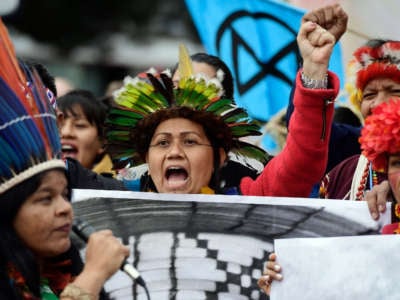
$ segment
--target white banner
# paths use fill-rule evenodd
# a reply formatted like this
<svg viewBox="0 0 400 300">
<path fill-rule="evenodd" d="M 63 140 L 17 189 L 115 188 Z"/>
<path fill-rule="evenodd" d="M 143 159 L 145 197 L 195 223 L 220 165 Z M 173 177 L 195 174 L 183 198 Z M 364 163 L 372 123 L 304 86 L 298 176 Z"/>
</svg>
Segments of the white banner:
<svg viewBox="0 0 400 300">
<path fill-rule="evenodd" d="M 274 240 L 278 238 L 351 236 L 378 233 L 382 225 L 389 223 L 390 218 L 388 214 L 378 222 L 372 221 L 365 202 L 293 198 L 211 195 L 186 195 L 94 190 L 74 190 L 73 204 L 76 217 L 86 221 L 98 229 L 110 229 L 127 244 L 131 247 L 131 255 L 128 260 L 138 269 L 147 284 L 152 299 L 268 299 L 258 288 L 257 283 L 269 254 L 273 249 Z M 142 289 L 136 285 L 123 273 L 117 273 L 106 285 L 106 289 L 114 299 L 146 299 Z"/>
<path fill-rule="evenodd" d="M 400 246 L 400 238 L 396 235 L 374 235 L 376 236 L 336 237 L 312 239 L 308 238 L 300 238 L 275 240 L 275 250 L 277 254 L 278 260 L 281 265 L 284 278 L 282 282 L 274 282 L 270 299 L 289 300 L 296 299 L 319 300 L 365 300 L 396 300 L 400 299 L 400 291 L 398 287 L 398 268 L 400 264 L 400 257 L 398 253 Z"/>
</svg>

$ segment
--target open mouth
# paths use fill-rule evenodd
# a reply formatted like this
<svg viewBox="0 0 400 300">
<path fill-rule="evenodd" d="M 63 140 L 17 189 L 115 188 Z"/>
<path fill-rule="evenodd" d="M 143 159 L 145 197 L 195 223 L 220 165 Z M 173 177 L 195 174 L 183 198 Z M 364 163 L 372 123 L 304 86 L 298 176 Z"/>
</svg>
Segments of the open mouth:
<svg viewBox="0 0 400 300">
<path fill-rule="evenodd" d="M 64 157 L 76 157 L 76 156 L 78 152 L 77 148 L 71 145 L 67 144 L 63 144 L 62 147 L 62 153 Z"/>
<path fill-rule="evenodd" d="M 183 185 L 187 182 L 188 178 L 188 173 L 184 168 L 178 167 L 171 167 L 166 170 L 165 177 L 167 179 L 168 185 L 172 188 L 177 188 Z"/>
</svg>

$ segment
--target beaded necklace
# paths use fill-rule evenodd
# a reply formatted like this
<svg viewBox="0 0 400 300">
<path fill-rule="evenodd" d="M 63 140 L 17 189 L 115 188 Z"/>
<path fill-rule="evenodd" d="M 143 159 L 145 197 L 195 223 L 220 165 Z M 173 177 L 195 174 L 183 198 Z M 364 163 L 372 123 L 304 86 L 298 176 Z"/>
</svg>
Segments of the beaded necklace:
<svg viewBox="0 0 400 300">
<path fill-rule="evenodd" d="M 374 186 L 378 184 L 378 176 L 375 170 L 373 170 L 372 165 L 371 163 L 368 163 L 365 168 L 359 185 L 357 190 L 356 197 L 356 201 L 360 201 L 364 200 L 364 192 L 366 188 L 366 184 L 369 177 L 369 187 L 370 189 Z"/>
</svg>

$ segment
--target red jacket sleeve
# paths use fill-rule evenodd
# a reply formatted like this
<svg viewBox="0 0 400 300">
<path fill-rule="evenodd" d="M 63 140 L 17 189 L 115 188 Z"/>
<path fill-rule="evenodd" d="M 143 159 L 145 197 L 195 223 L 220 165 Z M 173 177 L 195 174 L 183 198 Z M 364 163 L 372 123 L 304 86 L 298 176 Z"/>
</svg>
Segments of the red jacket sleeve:
<svg viewBox="0 0 400 300">
<path fill-rule="evenodd" d="M 339 80 L 334 73 L 328 72 L 328 81 L 329 85 L 328 89 L 310 89 L 304 88 L 301 82 L 299 71 L 296 77 L 296 88 L 294 96 L 294 111 L 290 122 L 286 144 L 283 150 L 267 164 L 262 173 L 254 180 L 248 177 L 242 179 L 240 186 L 242 195 L 267 196 L 306 197 L 310 195 L 313 185 L 319 183 L 324 174 L 327 162 L 329 140 L 334 108 L 333 102 L 339 90 Z"/>
</svg>

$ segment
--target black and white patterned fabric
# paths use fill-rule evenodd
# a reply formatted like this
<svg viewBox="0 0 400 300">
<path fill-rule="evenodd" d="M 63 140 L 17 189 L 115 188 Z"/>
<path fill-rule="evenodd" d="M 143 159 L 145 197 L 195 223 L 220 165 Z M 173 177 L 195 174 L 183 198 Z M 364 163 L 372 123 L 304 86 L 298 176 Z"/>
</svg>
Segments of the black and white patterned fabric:
<svg viewBox="0 0 400 300">
<path fill-rule="evenodd" d="M 258 288 L 257 283 L 269 254 L 273 249 L 274 238 L 337 236 L 376 233 L 380 229 L 357 219 L 357 210 L 353 210 L 350 217 L 333 209 L 317 206 L 280 205 L 286 201 L 268 201 L 264 204 L 243 202 L 234 200 L 229 203 L 202 201 L 203 197 L 198 201 L 168 201 L 168 197 L 180 198 L 172 195 L 163 195 L 161 200 L 156 200 L 158 194 L 146 193 L 137 194 L 128 192 L 127 196 L 101 197 L 101 190 L 94 198 L 73 202 L 75 215 L 91 224 L 98 229 L 109 228 L 131 248 L 131 255 L 128 259 L 142 275 L 150 292 L 151 300 L 178 299 L 216 299 L 220 300 L 231 299 L 269 299 Z M 143 289 L 122 272 L 118 272 L 104 286 L 112 299 L 147 299 Z M 136 199 L 146 194 L 150 199 Z"/>
<path fill-rule="evenodd" d="M 264 263 L 272 249 L 272 244 L 248 237 L 210 233 L 199 233 L 195 235 L 184 233 L 159 232 L 140 235 L 137 239 L 133 237 L 129 239 L 129 243 L 133 250 L 132 254 L 128 261 L 134 260 L 134 264 L 145 280 L 152 299 L 266 299 L 257 287 L 257 281 L 261 274 Z M 143 289 L 139 286 L 133 285 L 131 280 L 123 274 L 118 274 L 107 283 L 106 288 L 112 298 L 121 299 L 146 299 Z"/>
</svg>

